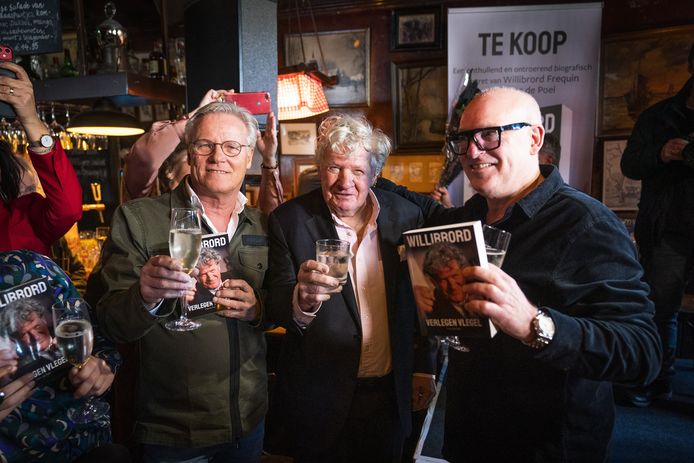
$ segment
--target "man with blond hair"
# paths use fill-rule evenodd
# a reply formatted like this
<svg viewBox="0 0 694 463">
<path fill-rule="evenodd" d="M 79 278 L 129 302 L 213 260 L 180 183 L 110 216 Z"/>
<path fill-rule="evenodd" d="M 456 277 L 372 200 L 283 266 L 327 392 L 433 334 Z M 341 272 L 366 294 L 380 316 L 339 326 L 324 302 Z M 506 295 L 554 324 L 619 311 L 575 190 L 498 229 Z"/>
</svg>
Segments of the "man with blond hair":
<svg viewBox="0 0 694 463">
<path fill-rule="evenodd" d="M 322 187 L 278 207 L 270 217 L 270 267 L 268 307 L 273 319 L 287 329 L 278 368 L 279 392 L 296 462 L 400 462 L 404 439 L 411 430 L 411 410 L 425 408 L 434 393 L 433 375 L 435 363 L 425 339 L 416 337 L 416 313 L 405 263 L 398 254 L 403 232 L 421 225 L 422 215 L 418 208 L 394 194 L 370 189 L 390 153 L 390 140 L 379 130 L 374 130 L 366 119 L 336 114 L 321 124 L 316 157 Z M 350 242 L 349 275 L 346 284 L 328 275 L 328 265 L 316 261 L 315 240 L 327 238 L 340 239 Z"/>
</svg>

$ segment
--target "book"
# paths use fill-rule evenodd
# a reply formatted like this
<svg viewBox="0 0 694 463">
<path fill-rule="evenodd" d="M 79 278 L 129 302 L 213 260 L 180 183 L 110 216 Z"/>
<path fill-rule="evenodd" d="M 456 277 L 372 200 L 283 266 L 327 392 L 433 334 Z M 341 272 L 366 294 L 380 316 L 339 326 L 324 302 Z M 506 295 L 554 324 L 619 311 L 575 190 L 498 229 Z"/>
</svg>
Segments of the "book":
<svg viewBox="0 0 694 463">
<path fill-rule="evenodd" d="M 46 276 L 40 276 L 16 285 L 10 286 L 0 291 L 0 349 L 4 358 L 13 357 L 17 360 L 17 370 L 9 377 L 3 378 L 0 383 L 4 384 L 31 371 L 38 386 L 49 383 L 62 376 L 70 369 L 71 365 L 58 346 L 56 340 L 52 314 L 53 294 L 54 289 Z"/>
<path fill-rule="evenodd" d="M 460 271 L 469 265 L 488 266 L 481 221 L 476 221 L 411 230 L 403 234 L 407 261 L 420 320 L 428 335 L 487 338 L 496 335 L 496 328 L 489 319 L 468 312 L 463 308 L 468 296 L 462 291 L 463 281 Z"/>
<path fill-rule="evenodd" d="M 194 318 L 215 312 L 217 309 L 213 301 L 214 293 L 222 286 L 223 282 L 232 277 L 231 267 L 229 259 L 229 238 L 227 233 L 206 235 L 202 237 L 201 253 L 196 265 L 199 272 L 196 278 L 196 290 L 194 298 L 189 302 L 188 311 L 188 318 Z"/>
</svg>

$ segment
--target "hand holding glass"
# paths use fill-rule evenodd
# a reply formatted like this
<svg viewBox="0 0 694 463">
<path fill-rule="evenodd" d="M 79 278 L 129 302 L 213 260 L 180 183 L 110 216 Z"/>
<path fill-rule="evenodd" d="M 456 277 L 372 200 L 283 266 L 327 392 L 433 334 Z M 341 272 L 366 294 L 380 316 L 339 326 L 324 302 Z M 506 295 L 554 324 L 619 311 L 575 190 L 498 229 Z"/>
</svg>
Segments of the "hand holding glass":
<svg viewBox="0 0 694 463">
<path fill-rule="evenodd" d="M 348 241 L 336 239 L 322 239 L 316 241 L 316 260 L 329 266 L 329 276 L 337 278 L 340 282 L 343 286 L 347 281 L 350 255 L 350 245 Z"/>
<path fill-rule="evenodd" d="M 192 208 L 174 208 L 171 212 L 171 223 L 169 237 L 169 249 L 171 258 L 179 262 L 186 273 L 190 274 L 194 269 L 200 254 L 202 233 L 199 210 Z M 177 320 L 170 321 L 165 324 L 166 328 L 173 331 L 191 331 L 199 328 L 201 324 L 187 318 L 188 303 L 185 295 L 180 298 L 181 314 Z"/>
<path fill-rule="evenodd" d="M 511 237 L 511 233 L 501 229 L 487 225 L 483 225 L 483 233 L 488 263 L 501 267 L 503 263 L 505 256 Z M 462 344 L 458 336 L 448 336 L 440 338 L 441 342 L 451 348 L 464 352 L 469 352 L 469 348 Z"/>
<path fill-rule="evenodd" d="M 72 365 L 80 369 L 87 363 L 92 352 L 94 335 L 89 315 L 89 306 L 83 299 L 75 298 L 53 304 L 52 308 L 56 342 L 62 353 Z M 107 415 L 109 410 L 109 405 L 90 395 L 82 407 L 70 409 L 67 415 L 76 423 L 89 423 Z"/>
</svg>

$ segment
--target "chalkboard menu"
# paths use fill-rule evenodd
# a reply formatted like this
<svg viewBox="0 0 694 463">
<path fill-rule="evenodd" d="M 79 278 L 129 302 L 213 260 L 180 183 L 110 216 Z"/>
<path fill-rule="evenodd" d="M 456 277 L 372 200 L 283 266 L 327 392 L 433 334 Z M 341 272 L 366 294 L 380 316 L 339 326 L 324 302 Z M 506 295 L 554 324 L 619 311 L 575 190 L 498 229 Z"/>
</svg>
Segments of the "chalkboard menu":
<svg viewBox="0 0 694 463">
<path fill-rule="evenodd" d="M 110 168 L 108 151 L 70 151 L 67 155 L 77 175 L 83 191 L 83 204 L 90 204 L 95 202 L 90 185 L 94 182 L 101 184 L 101 191 L 102 195 L 101 202 L 106 203 L 112 203 L 117 201 L 117 197 L 112 190 L 110 179 Z"/>
<path fill-rule="evenodd" d="M 62 51 L 62 42 L 59 0 L 1 0 L 0 5 L 0 43 L 12 47 L 16 56 L 20 55 L 39 54 Z"/>
</svg>

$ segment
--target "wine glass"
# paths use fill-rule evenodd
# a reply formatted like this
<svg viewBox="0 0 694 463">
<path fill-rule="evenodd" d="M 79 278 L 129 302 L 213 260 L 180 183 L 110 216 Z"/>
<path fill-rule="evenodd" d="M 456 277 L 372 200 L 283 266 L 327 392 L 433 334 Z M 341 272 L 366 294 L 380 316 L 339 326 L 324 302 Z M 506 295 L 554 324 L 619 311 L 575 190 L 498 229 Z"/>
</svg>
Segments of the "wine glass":
<svg viewBox="0 0 694 463">
<path fill-rule="evenodd" d="M 72 365 L 80 369 L 89 361 L 93 346 L 94 335 L 89 315 L 89 306 L 83 299 L 73 298 L 52 305 L 54 329 L 57 344 L 63 354 Z M 80 407 L 68 409 L 68 416 L 73 422 L 83 424 L 95 421 L 107 415 L 109 411 L 109 405 L 93 396 L 89 396 Z"/>
<path fill-rule="evenodd" d="M 199 210 L 192 208 L 173 208 L 171 214 L 171 223 L 169 237 L 169 246 L 170 256 L 181 264 L 184 272 L 190 274 L 194 269 L 200 254 L 202 233 Z M 170 321 L 165 324 L 166 328 L 173 331 L 191 331 L 199 328 L 201 324 L 187 318 L 188 303 L 185 295 L 180 298 L 181 314 L 177 320 Z"/>
</svg>

